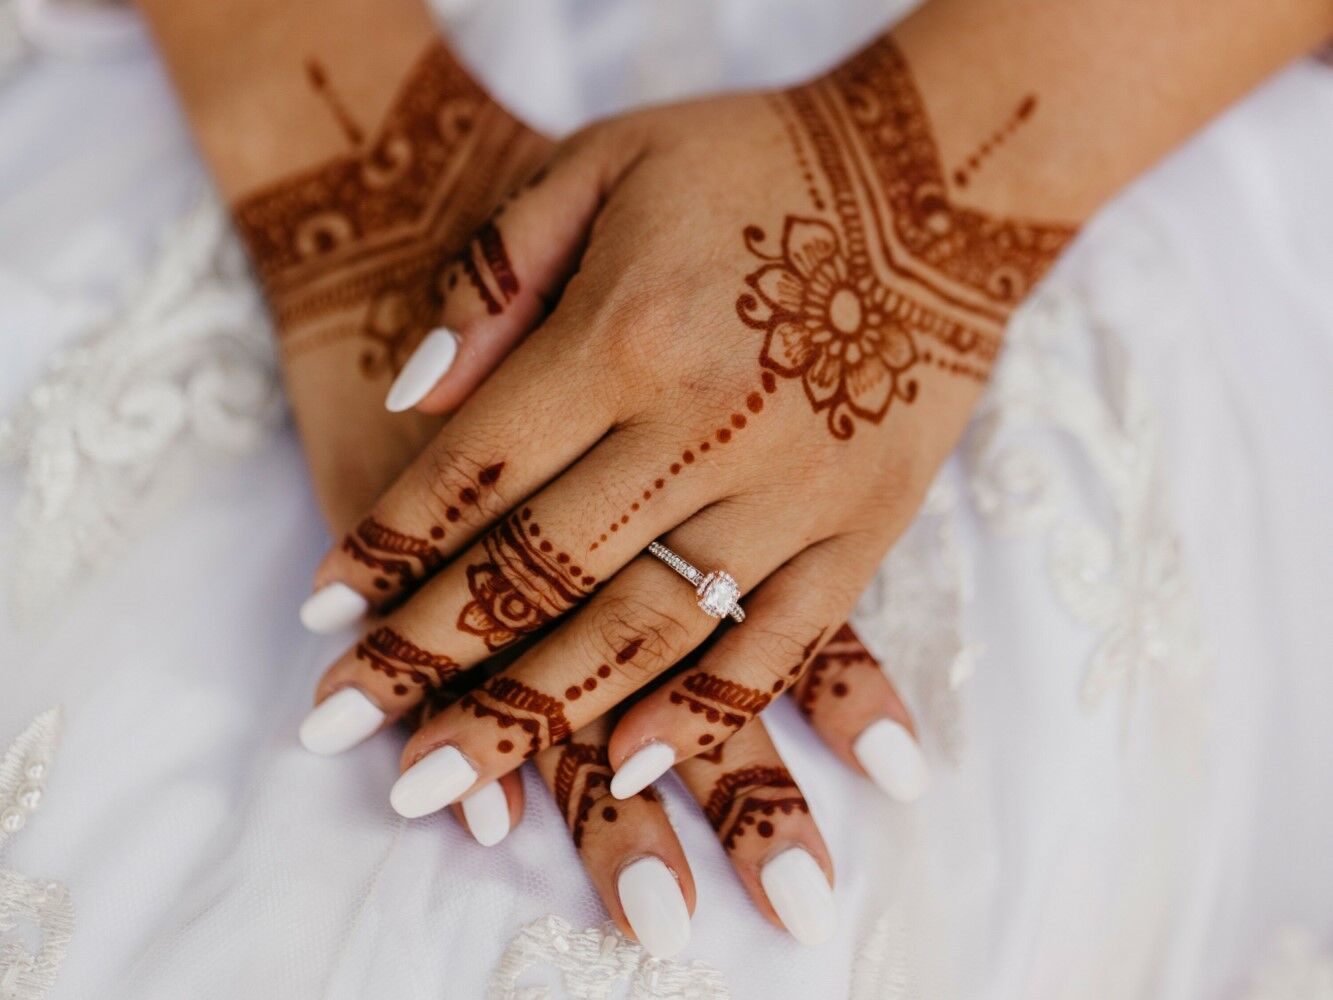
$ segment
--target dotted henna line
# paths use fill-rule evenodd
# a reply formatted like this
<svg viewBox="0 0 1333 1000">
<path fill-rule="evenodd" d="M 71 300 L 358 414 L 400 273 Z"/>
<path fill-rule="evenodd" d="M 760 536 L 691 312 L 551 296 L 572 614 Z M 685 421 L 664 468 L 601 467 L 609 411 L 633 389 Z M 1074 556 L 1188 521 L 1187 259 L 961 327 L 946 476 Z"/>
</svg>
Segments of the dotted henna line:
<svg viewBox="0 0 1333 1000">
<path fill-rule="evenodd" d="M 965 166 L 957 168 L 953 174 L 953 180 L 960 187 L 966 187 L 972 174 L 978 171 L 985 160 L 1031 117 L 1036 108 L 1037 100 L 1036 95 L 1030 94 L 1023 98 L 1008 120 L 988 138 L 966 159 Z"/>
</svg>

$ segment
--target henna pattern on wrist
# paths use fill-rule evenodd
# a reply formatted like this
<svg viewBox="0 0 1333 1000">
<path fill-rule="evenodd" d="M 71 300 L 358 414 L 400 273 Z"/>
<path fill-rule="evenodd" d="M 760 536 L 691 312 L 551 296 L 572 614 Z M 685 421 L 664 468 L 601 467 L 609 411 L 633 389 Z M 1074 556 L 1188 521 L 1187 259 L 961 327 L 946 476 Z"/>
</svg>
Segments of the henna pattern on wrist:
<svg viewBox="0 0 1333 1000">
<path fill-rule="evenodd" d="M 856 676 L 867 669 L 880 673 L 881 665 L 864 645 L 849 625 L 844 624 L 814 656 L 806 670 L 793 689 L 793 695 L 800 710 L 807 718 L 811 716 L 820 702 L 827 697 L 841 699 L 846 697 L 855 685 Z"/>
<path fill-rule="evenodd" d="M 426 332 L 437 324 L 447 295 L 458 282 L 454 256 L 463 238 L 481 225 L 501 195 L 529 176 L 545 153 L 545 143 L 494 103 L 438 42 L 432 42 L 405 78 L 386 116 L 370 137 L 349 115 L 333 89 L 328 69 L 314 59 L 307 62 L 307 78 L 316 95 L 330 110 L 353 148 L 327 162 L 282 179 L 240 200 L 234 207 L 234 219 L 266 291 L 287 355 L 356 336 L 364 343 L 359 366 L 368 377 L 398 370 Z M 510 300 L 519 289 L 498 231 L 492 226 L 457 258 L 486 268 L 478 286 L 499 292 L 497 304 Z"/>
<path fill-rule="evenodd" d="M 481 637 L 489 650 L 499 650 L 520 636 L 540 628 L 583 601 L 597 584 L 597 580 L 543 534 L 529 507 L 497 524 L 481 542 L 487 559 L 467 567 L 467 580 L 472 599 L 461 611 L 456 625 L 460 630 Z"/>
<path fill-rule="evenodd" d="M 446 655 L 435 654 L 423 649 L 386 625 L 373 631 L 357 644 L 354 658 L 367 662 L 372 670 L 383 674 L 394 681 L 393 693 L 400 696 L 406 695 L 414 686 L 417 690 L 442 687 L 462 671 L 461 665 Z"/>
<path fill-rule="evenodd" d="M 564 702 L 528 686 L 513 678 L 501 675 L 491 679 L 479 688 L 463 696 L 459 702 L 460 707 L 478 719 L 489 718 L 495 721 L 503 734 L 515 726 L 526 736 L 526 744 L 521 750 L 523 759 L 527 759 L 546 747 L 562 743 L 572 735 L 572 728 L 564 713 Z M 496 746 L 498 752 L 508 754 L 516 749 L 513 739 L 503 735 Z"/>
<path fill-rule="evenodd" d="M 967 157 L 963 166 L 956 168 L 951 176 L 954 182 L 959 188 L 966 187 L 972 177 L 980 168 L 987 158 L 1031 117 L 1037 106 L 1037 99 L 1035 95 L 1029 94 L 1023 98 L 1008 120 Z"/>
<path fill-rule="evenodd" d="M 928 117 L 905 60 L 888 35 L 853 58 L 824 81 L 786 92 L 773 104 L 786 123 L 817 215 L 788 214 L 776 243 L 756 224 L 744 228 L 744 245 L 764 263 L 745 277 L 749 289 L 737 297 L 736 310 L 743 323 L 765 334 L 759 362 L 765 371 L 800 383 L 814 412 L 823 413 L 834 438 L 850 439 L 859 421 L 877 426 L 895 401 L 906 406 L 917 398 L 924 366 L 984 382 L 997 352 L 1007 314 L 1025 296 L 1074 234 L 1072 227 L 993 217 L 954 203 Z M 1035 98 L 1024 102 L 1023 121 L 1036 109 Z"/>
<path fill-rule="evenodd" d="M 779 815 L 786 816 L 796 812 L 809 813 L 808 805 L 785 766 L 753 766 L 729 772 L 719 778 L 704 806 L 705 813 L 727 851 L 735 850 L 739 841 L 751 828 L 762 838 L 771 838 L 775 832 L 774 821 Z"/>
</svg>

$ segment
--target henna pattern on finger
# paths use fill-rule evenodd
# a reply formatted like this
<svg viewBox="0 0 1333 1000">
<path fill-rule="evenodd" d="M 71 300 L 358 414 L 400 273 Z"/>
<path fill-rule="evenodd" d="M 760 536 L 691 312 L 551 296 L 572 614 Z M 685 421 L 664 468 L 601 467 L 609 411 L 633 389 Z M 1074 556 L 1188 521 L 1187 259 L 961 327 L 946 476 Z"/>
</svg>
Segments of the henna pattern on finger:
<svg viewBox="0 0 1333 1000">
<path fill-rule="evenodd" d="M 881 671 L 880 664 L 864 645 L 849 625 L 844 624 L 812 659 L 808 669 L 797 682 L 793 693 L 799 709 L 808 719 L 822 700 L 829 697 L 840 699 L 847 697 L 854 686 L 856 675 L 865 670 Z"/>
<path fill-rule="evenodd" d="M 589 823 L 613 824 L 620 818 L 618 801 L 611 796 L 610 785 L 614 773 L 610 767 L 606 745 L 571 742 L 563 745 L 554 771 L 553 790 L 557 806 L 565 818 L 576 848 L 582 848 L 585 830 Z M 649 787 L 636 794 L 646 801 L 657 801 L 656 793 Z"/>
<path fill-rule="evenodd" d="M 354 337 L 365 344 L 358 363 L 367 377 L 397 371 L 426 333 L 437 324 L 457 271 L 453 263 L 461 238 L 481 225 L 500 194 L 531 175 L 545 144 L 493 102 L 449 54 L 443 42 L 432 42 L 405 78 L 385 117 L 370 136 L 354 121 L 334 89 L 328 67 L 309 59 L 305 74 L 315 96 L 330 111 L 351 147 L 345 154 L 282 179 L 238 201 L 233 216 L 264 286 L 287 355 Z M 497 232 L 482 240 L 481 259 L 508 301 L 518 288 Z"/>
<path fill-rule="evenodd" d="M 372 669 L 394 681 L 393 693 L 400 696 L 408 694 L 414 687 L 418 689 L 442 687 L 463 670 L 459 663 L 448 656 L 429 652 L 416 645 L 391 628 L 384 626 L 373 631 L 355 646 L 355 659 L 367 662 Z"/>
<path fill-rule="evenodd" d="M 472 599 L 461 611 L 456 625 L 460 630 L 481 637 L 490 651 L 499 650 L 519 637 L 542 627 L 584 600 L 596 585 L 596 578 L 574 562 L 571 556 L 542 535 L 541 525 L 533 518 L 532 508 L 525 508 L 496 525 L 481 542 L 486 559 L 467 568 L 467 580 Z"/>
<path fill-rule="evenodd" d="M 685 675 L 668 695 L 668 703 L 686 708 L 691 714 L 700 716 L 710 724 L 720 725 L 731 732 L 736 731 L 767 707 L 772 701 L 772 695 L 705 672 L 695 670 Z M 705 743 L 701 741 L 701 746 L 713 742 L 712 737 Z"/>
<path fill-rule="evenodd" d="M 521 751 L 523 759 L 527 759 L 546 747 L 564 742 L 571 736 L 572 728 L 564 713 L 564 703 L 513 678 L 502 675 L 491 679 L 479 688 L 461 698 L 458 705 L 478 719 L 490 718 L 497 724 L 503 734 L 515 726 L 527 740 Z M 495 747 L 501 754 L 508 754 L 516 749 L 513 739 L 504 735 Z"/>
<path fill-rule="evenodd" d="M 412 535 L 384 524 L 373 517 L 367 517 L 343 539 L 340 549 L 354 560 L 378 574 L 370 581 L 377 591 L 396 590 L 394 597 L 381 603 L 377 610 L 384 613 L 406 600 L 417 586 L 443 564 L 445 556 L 437 546 L 447 537 L 445 525 L 433 525 L 429 530 L 429 539 Z M 442 487 L 438 492 L 453 501 L 444 509 L 444 521 L 451 523 L 460 521 L 479 504 L 483 490 L 494 486 L 504 470 L 504 462 L 483 466 L 472 479 Z"/>
<path fill-rule="evenodd" d="M 771 838 L 775 832 L 774 821 L 779 815 L 786 816 L 797 812 L 809 814 L 809 807 L 786 767 L 759 765 L 740 769 L 721 775 L 704 805 L 704 811 L 726 850 L 734 851 L 741 839 L 752 829 L 762 838 Z"/>
<path fill-rule="evenodd" d="M 853 58 L 824 81 L 788 91 L 774 105 L 784 119 L 815 209 L 820 215 L 788 214 L 775 241 L 757 224 L 743 229 L 744 245 L 764 263 L 745 277 L 748 289 L 736 299 L 740 321 L 765 334 L 759 361 L 766 374 L 799 382 L 813 411 L 824 414 L 829 432 L 837 439 L 850 439 L 859 421 L 877 426 L 892 406 L 914 403 L 920 389 L 919 373 L 927 367 L 980 381 L 987 379 L 1009 311 L 1026 295 L 1072 237 L 1073 227 L 998 218 L 958 205 L 951 196 L 928 116 L 904 58 L 888 35 Z M 1020 103 L 1019 122 L 1029 119 L 1036 108 L 1035 96 Z"/>
</svg>

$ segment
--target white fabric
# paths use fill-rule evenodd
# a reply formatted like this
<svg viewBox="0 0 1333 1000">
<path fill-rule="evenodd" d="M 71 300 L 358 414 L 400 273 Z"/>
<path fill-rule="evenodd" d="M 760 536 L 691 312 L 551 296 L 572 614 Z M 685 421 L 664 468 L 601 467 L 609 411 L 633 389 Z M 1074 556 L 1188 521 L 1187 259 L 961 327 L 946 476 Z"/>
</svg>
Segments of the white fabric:
<svg viewBox="0 0 1333 1000">
<path fill-rule="evenodd" d="M 335 762 L 305 755 L 294 739 L 314 679 L 338 644 L 303 635 L 294 615 L 324 540 L 290 431 L 276 425 L 265 331 L 160 74 L 143 48 L 123 43 L 102 59 L 7 39 L 0 50 L 16 53 L 0 98 L 0 431 L 14 465 L 0 473 L 16 618 L 0 624 L 0 748 L 0 819 L 22 795 L 22 824 L 0 843 L 0 998 L 469 997 L 644 997 L 1326 998 L 1333 964 L 1333 811 L 1330 653 L 1333 359 L 1333 72 L 1309 62 L 1285 73 L 1108 208 L 1020 319 L 974 428 L 863 602 L 857 621 L 917 712 L 937 783 L 910 809 L 889 804 L 844 770 L 784 705 L 772 714 L 780 739 L 836 855 L 842 928 L 831 945 L 804 952 L 753 913 L 701 817 L 673 788 L 667 797 L 700 886 L 693 942 L 680 961 L 657 964 L 610 931 L 546 793 L 530 780 L 526 820 L 499 848 L 481 849 L 446 817 L 406 823 L 386 809 L 399 741 L 388 733 Z M 527 114 L 559 128 L 644 98 L 794 78 L 831 61 L 888 17 L 869 3 L 775 2 L 517 4 L 452 5 L 460 43 L 487 80 Z"/>
</svg>

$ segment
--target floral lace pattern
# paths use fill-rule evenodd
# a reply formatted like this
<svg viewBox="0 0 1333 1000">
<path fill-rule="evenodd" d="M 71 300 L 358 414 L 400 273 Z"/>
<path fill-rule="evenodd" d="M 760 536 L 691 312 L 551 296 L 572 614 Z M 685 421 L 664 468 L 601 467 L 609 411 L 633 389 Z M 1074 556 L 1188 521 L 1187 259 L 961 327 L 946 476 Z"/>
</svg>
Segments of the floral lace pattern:
<svg viewBox="0 0 1333 1000">
<path fill-rule="evenodd" d="M 699 962 L 684 963 L 650 957 L 639 945 L 626 938 L 611 923 L 579 931 L 558 917 L 546 916 L 524 927 L 507 947 L 488 987 L 488 1000 L 548 1000 L 553 994 L 544 986 L 520 986 L 520 980 L 537 970 L 555 971 L 569 1000 L 606 1000 L 622 996 L 629 1000 L 730 1000 L 730 993 L 717 970 Z"/>
<path fill-rule="evenodd" d="M 8 867 L 0 867 L 0 1000 L 43 1000 L 56 980 L 73 928 L 73 906 L 67 889 L 58 882 L 30 878 Z M 0 849 L 25 827 L 28 817 L 40 807 L 51 762 L 58 744 L 61 722 L 59 709 L 51 709 L 38 716 L 10 747 L 0 762 Z"/>
<path fill-rule="evenodd" d="M 241 454 L 255 448 L 277 421 L 281 408 L 269 327 L 260 299 L 220 205 L 210 196 L 188 214 L 166 241 L 157 261 L 120 316 L 59 356 L 17 411 L 0 423 L 0 458 L 23 466 L 23 490 L 17 509 L 17 543 L 9 574 L 15 618 L 29 623 L 48 611 L 81 572 L 97 569 L 132 538 L 136 530 L 190 485 L 213 454 Z"/>
</svg>

